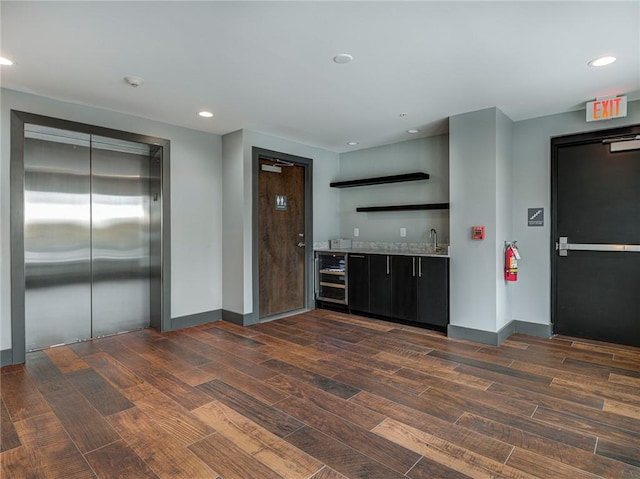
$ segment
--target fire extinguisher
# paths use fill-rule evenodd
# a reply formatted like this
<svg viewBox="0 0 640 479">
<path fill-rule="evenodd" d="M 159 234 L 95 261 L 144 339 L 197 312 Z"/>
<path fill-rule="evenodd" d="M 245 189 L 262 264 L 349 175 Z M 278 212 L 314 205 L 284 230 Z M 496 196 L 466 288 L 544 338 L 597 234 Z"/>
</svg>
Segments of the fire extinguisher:
<svg viewBox="0 0 640 479">
<path fill-rule="evenodd" d="M 517 281 L 518 275 L 518 261 L 520 258 L 516 244 L 515 240 L 514 242 L 506 242 L 505 254 L 504 277 L 506 281 L 510 281 L 513 282 Z"/>
</svg>

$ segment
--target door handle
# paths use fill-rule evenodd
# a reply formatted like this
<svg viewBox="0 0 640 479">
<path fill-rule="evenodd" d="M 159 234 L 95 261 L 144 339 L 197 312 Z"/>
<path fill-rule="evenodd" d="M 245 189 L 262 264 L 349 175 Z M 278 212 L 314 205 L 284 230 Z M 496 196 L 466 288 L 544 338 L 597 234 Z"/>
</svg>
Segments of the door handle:
<svg viewBox="0 0 640 479">
<path fill-rule="evenodd" d="M 314 260 L 315 266 L 315 274 L 314 289 L 316 298 L 319 294 L 319 275 L 320 277 L 319 268 L 319 258 L 316 257 Z"/>
<path fill-rule="evenodd" d="M 297 246 L 301 248 L 305 247 L 307 245 L 303 242 L 301 241 L 297 243 Z"/>
<path fill-rule="evenodd" d="M 581 251 L 590 251 L 613 252 L 640 252 L 640 245 L 616 244 L 599 244 L 577 243 L 568 243 L 568 237 L 560 237 L 558 242 L 556 244 L 556 249 L 558 252 L 559 256 L 568 256 L 568 250 Z"/>
</svg>

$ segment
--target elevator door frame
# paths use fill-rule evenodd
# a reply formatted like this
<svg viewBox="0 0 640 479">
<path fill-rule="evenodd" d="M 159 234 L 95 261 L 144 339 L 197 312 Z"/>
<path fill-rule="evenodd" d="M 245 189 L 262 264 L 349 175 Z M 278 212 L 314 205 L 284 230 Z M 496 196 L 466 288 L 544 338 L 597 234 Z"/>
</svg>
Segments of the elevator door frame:
<svg viewBox="0 0 640 479">
<path fill-rule="evenodd" d="M 24 159 L 24 124 L 32 124 L 84 133 L 128 141 L 148 144 L 159 153 L 161 165 L 161 173 L 159 199 L 161 203 L 160 288 L 160 298 L 151 301 L 151 326 L 161 331 L 171 330 L 170 307 L 170 192 L 170 144 L 169 140 L 44 116 L 15 110 L 11 110 L 11 117 L 10 208 L 11 236 L 11 318 L 12 356 L 10 364 L 24 363 L 26 351 L 25 334 L 25 310 L 24 193 L 25 164 Z M 159 306 L 159 312 L 154 311 L 154 304 Z"/>
</svg>

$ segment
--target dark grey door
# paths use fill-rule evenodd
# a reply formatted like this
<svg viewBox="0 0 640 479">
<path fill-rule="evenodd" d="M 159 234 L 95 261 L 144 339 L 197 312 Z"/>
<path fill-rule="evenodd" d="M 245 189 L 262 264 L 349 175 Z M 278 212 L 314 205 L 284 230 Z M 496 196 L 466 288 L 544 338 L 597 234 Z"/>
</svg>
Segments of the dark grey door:
<svg viewBox="0 0 640 479">
<path fill-rule="evenodd" d="M 553 235 L 556 248 L 553 263 L 554 330 L 559 334 L 640 346 L 640 149 L 625 149 L 617 152 L 606 138 L 630 131 L 603 134 L 553 140 Z"/>
</svg>

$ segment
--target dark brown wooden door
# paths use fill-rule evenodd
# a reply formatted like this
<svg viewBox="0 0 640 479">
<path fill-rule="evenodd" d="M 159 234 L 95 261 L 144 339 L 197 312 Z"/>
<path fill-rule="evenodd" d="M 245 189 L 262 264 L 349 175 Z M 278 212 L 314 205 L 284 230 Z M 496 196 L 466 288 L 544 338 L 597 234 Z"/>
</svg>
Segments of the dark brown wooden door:
<svg viewBox="0 0 640 479">
<path fill-rule="evenodd" d="M 260 318 L 303 308 L 305 291 L 305 217 L 305 174 L 304 167 L 298 165 L 273 167 L 274 161 L 260 160 L 258 177 L 259 207 L 259 314 Z M 263 165 L 267 165 L 267 169 L 263 169 Z"/>
</svg>

